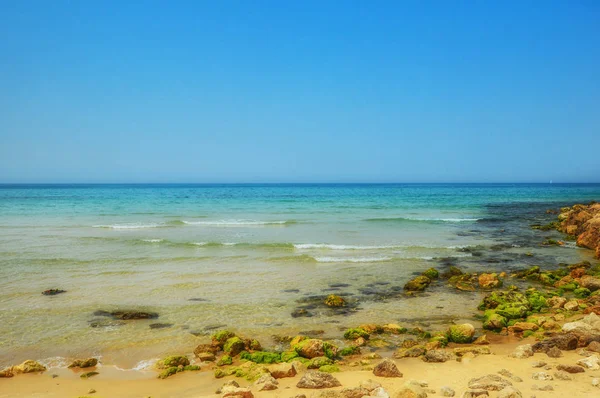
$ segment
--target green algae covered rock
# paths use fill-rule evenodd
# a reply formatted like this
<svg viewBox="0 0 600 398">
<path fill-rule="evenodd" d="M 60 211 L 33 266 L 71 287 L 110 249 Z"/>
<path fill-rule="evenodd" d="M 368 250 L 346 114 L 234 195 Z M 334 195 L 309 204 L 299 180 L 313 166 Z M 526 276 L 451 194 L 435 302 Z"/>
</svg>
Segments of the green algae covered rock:
<svg viewBox="0 0 600 398">
<path fill-rule="evenodd" d="M 438 271 L 434 268 L 429 268 L 428 270 L 424 271 L 422 275 L 430 279 L 431 280 L 438 279 L 439 277 L 439 271 Z"/>
<path fill-rule="evenodd" d="M 299 356 L 309 359 L 317 357 L 325 356 L 329 358 L 333 359 L 337 356 L 338 348 L 330 343 L 317 339 L 307 339 L 301 341 L 292 347 Z"/>
<path fill-rule="evenodd" d="M 356 346 L 349 346 L 340 350 L 339 353 L 340 356 L 347 356 L 360 354 L 361 352 L 360 348 Z"/>
<path fill-rule="evenodd" d="M 344 334 L 344 339 L 354 340 L 360 337 L 367 339 L 371 336 L 368 332 L 361 328 L 350 328 L 352 329 L 348 329 Z"/>
<path fill-rule="evenodd" d="M 221 350 L 228 339 L 235 337 L 234 333 L 226 330 L 222 330 L 217 332 L 211 336 L 213 346 L 217 346 L 221 348 Z"/>
<path fill-rule="evenodd" d="M 216 362 L 217 366 L 223 366 L 230 365 L 234 362 L 233 361 L 232 357 L 226 354 L 225 354 Z"/>
<path fill-rule="evenodd" d="M 449 327 L 448 334 L 448 340 L 451 342 L 463 344 L 472 343 L 475 332 L 475 328 L 470 324 L 462 324 L 460 325 L 453 325 Z"/>
<path fill-rule="evenodd" d="M 344 299 L 338 295 L 330 294 L 324 301 L 325 305 L 329 306 L 330 307 L 343 307 L 346 303 Z"/>
<path fill-rule="evenodd" d="M 299 354 L 295 351 L 286 351 L 282 353 L 281 354 L 281 361 L 284 362 L 289 362 L 298 358 L 299 358 Z"/>
<path fill-rule="evenodd" d="M 503 328 L 507 326 L 507 319 L 503 316 L 498 314 L 493 310 L 488 310 L 485 314 L 485 318 L 483 324 L 483 328 L 489 330 L 495 331 L 499 331 L 503 329 Z"/>
<path fill-rule="evenodd" d="M 430 279 L 426 276 L 421 275 L 414 278 L 405 284 L 404 289 L 404 290 L 411 291 L 422 291 L 426 289 L 431 283 L 431 279 Z"/>
<path fill-rule="evenodd" d="M 240 338 L 236 336 L 228 339 L 223 346 L 223 351 L 227 354 L 233 357 L 237 355 L 241 352 L 245 350 L 245 342 Z"/>
<path fill-rule="evenodd" d="M 578 288 L 573 291 L 575 297 L 580 298 L 586 298 L 590 296 L 591 295 L 591 291 L 589 289 L 585 288 Z"/>
<path fill-rule="evenodd" d="M 160 369 L 167 369 L 173 367 L 177 367 L 181 366 L 183 367 L 189 365 L 190 363 L 188 358 L 184 356 L 169 356 L 157 362 L 156 366 Z"/>
<path fill-rule="evenodd" d="M 281 362 L 281 354 L 279 353 L 262 351 L 258 351 L 251 353 L 245 351 L 240 354 L 241 359 L 244 359 L 255 363 L 264 364 L 272 364 Z"/>
<path fill-rule="evenodd" d="M 93 371 L 89 372 L 87 372 L 80 375 L 80 378 L 85 379 L 86 379 L 90 378 L 99 374 L 99 372 Z"/>
<path fill-rule="evenodd" d="M 331 359 L 326 357 L 318 357 L 311 359 L 307 364 L 307 368 L 310 369 L 318 369 L 323 366 L 330 365 L 331 365 L 335 362 Z"/>
<path fill-rule="evenodd" d="M 532 290 L 528 290 L 526 293 L 527 299 L 530 305 L 532 311 L 539 312 L 544 308 L 548 307 L 546 298 L 543 294 L 538 291 Z"/>
<path fill-rule="evenodd" d="M 319 371 L 323 372 L 330 373 L 340 372 L 340 368 L 336 365 L 324 365 L 319 368 Z"/>
</svg>

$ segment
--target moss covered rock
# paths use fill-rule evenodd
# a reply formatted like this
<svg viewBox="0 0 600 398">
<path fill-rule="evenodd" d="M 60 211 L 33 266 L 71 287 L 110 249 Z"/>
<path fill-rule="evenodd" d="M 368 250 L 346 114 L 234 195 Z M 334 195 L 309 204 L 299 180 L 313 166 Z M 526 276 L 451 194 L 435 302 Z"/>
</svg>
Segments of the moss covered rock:
<svg viewBox="0 0 600 398">
<path fill-rule="evenodd" d="M 350 346 L 344 348 L 339 351 L 339 355 L 342 356 L 347 356 L 360 354 L 361 352 L 360 348 L 356 346 Z"/>
<path fill-rule="evenodd" d="M 330 364 L 332 365 L 325 365 L 320 367 L 319 370 L 319 371 L 323 372 L 330 373 L 340 372 L 340 368 L 336 365 Z"/>
<path fill-rule="evenodd" d="M 448 334 L 448 339 L 450 342 L 459 343 L 463 344 L 472 342 L 475 332 L 475 328 L 470 324 L 463 324 L 459 325 L 453 325 L 449 327 Z"/>
<path fill-rule="evenodd" d="M 307 364 L 307 368 L 310 369 L 318 369 L 323 366 L 327 365 L 331 365 L 334 363 L 332 359 L 325 357 L 318 357 L 311 359 Z"/>
<path fill-rule="evenodd" d="M 426 289 L 431 283 L 431 279 L 425 276 L 421 275 L 414 278 L 405 284 L 404 289 L 404 290 L 411 291 L 422 291 Z"/>
<path fill-rule="evenodd" d="M 241 359 L 244 359 L 255 363 L 264 364 L 272 364 L 281 362 L 281 354 L 279 353 L 262 351 L 258 351 L 251 353 L 245 351 L 240 354 Z"/>
<path fill-rule="evenodd" d="M 438 271 L 434 268 L 429 268 L 428 270 L 424 271 L 422 275 L 430 279 L 431 280 L 438 279 L 439 277 L 439 271 Z"/>
<path fill-rule="evenodd" d="M 337 295 L 331 294 L 325 299 L 325 305 L 326 305 L 330 307 L 343 307 L 346 303 L 346 301 L 341 297 Z"/>
<path fill-rule="evenodd" d="M 226 330 L 222 330 L 217 332 L 211 336 L 213 346 L 217 346 L 221 348 L 221 350 L 228 339 L 235 337 L 235 333 Z"/>
<path fill-rule="evenodd" d="M 235 337 L 229 338 L 225 343 L 223 346 L 223 351 L 227 354 L 233 357 L 245 350 L 245 342 L 240 338 L 236 336 Z"/>
<path fill-rule="evenodd" d="M 484 273 L 478 276 L 478 283 L 481 288 L 487 289 L 496 288 L 502 286 L 502 282 L 499 278 L 498 274 L 494 273 Z"/>
<path fill-rule="evenodd" d="M 185 356 L 170 356 L 158 361 L 156 365 L 158 369 L 167 369 L 173 367 L 179 367 L 179 366 L 183 367 L 189 365 L 190 363 L 189 359 Z"/>
<path fill-rule="evenodd" d="M 325 356 L 332 359 L 337 356 L 338 348 L 330 343 L 317 339 L 307 339 L 301 341 L 292 347 L 301 357 L 311 359 L 317 357 Z"/>
<path fill-rule="evenodd" d="M 217 366 L 222 366 L 231 365 L 233 362 L 233 360 L 231 356 L 227 355 L 223 355 L 217 362 Z"/>
<path fill-rule="evenodd" d="M 485 329 L 495 331 L 499 331 L 503 329 L 503 328 L 507 326 L 507 320 L 504 316 L 497 314 L 494 310 L 486 311 L 485 320 L 484 318 L 483 327 Z"/>
<path fill-rule="evenodd" d="M 371 336 L 368 332 L 361 328 L 352 328 L 347 330 L 344 334 L 344 338 L 350 340 L 354 340 L 360 337 L 367 339 Z"/>
</svg>

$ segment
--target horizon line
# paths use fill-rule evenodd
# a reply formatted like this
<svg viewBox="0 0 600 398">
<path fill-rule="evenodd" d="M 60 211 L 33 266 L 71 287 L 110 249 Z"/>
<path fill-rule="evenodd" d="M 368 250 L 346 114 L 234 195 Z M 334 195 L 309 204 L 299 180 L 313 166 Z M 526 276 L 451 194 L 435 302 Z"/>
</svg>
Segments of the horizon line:
<svg viewBox="0 0 600 398">
<path fill-rule="evenodd" d="M 341 182 L 321 182 L 316 181 L 312 182 L 0 182 L 0 185 L 384 185 L 405 184 L 409 185 L 424 184 L 477 184 L 481 185 L 490 184 L 527 184 L 550 185 L 581 184 L 600 184 L 600 181 L 594 182 L 541 182 L 537 181 L 523 182 L 499 181 L 478 182 L 468 181 L 446 182 L 431 182 L 427 181 L 421 182 Z"/>
</svg>

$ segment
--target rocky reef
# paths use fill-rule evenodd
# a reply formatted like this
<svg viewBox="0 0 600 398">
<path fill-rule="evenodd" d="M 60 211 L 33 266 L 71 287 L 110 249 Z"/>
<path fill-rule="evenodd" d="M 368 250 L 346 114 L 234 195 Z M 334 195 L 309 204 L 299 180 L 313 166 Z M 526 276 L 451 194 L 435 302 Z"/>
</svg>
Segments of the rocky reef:
<svg viewBox="0 0 600 398">
<path fill-rule="evenodd" d="M 576 237 L 576 241 L 578 246 L 587 248 L 595 251 L 596 258 L 600 258 L 600 203 L 593 202 L 587 205 L 577 204 L 571 207 L 567 207 L 561 208 L 558 218 L 559 222 L 555 225 L 556 229 L 570 236 Z"/>
</svg>

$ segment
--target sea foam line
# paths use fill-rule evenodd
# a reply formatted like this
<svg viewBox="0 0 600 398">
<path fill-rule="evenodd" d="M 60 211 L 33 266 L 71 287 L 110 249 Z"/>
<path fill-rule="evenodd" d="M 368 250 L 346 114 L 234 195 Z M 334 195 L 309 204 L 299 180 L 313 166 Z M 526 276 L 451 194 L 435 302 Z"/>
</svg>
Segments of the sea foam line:
<svg viewBox="0 0 600 398">
<path fill-rule="evenodd" d="M 289 221 L 267 221 L 245 220 L 227 220 L 205 221 L 185 221 L 184 219 L 183 223 L 189 225 L 219 226 L 252 226 L 275 225 L 286 225 L 295 223 L 295 221 L 287 220 Z"/>
<path fill-rule="evenodd" d="M 363 263 L 378 262 L 382 262 L 389 261 L 393 259 L 392 257 L 314 257 L 317 262 L 326 263 L 341 263 L 345 262 L 354 263 Z"/>
</svg>

